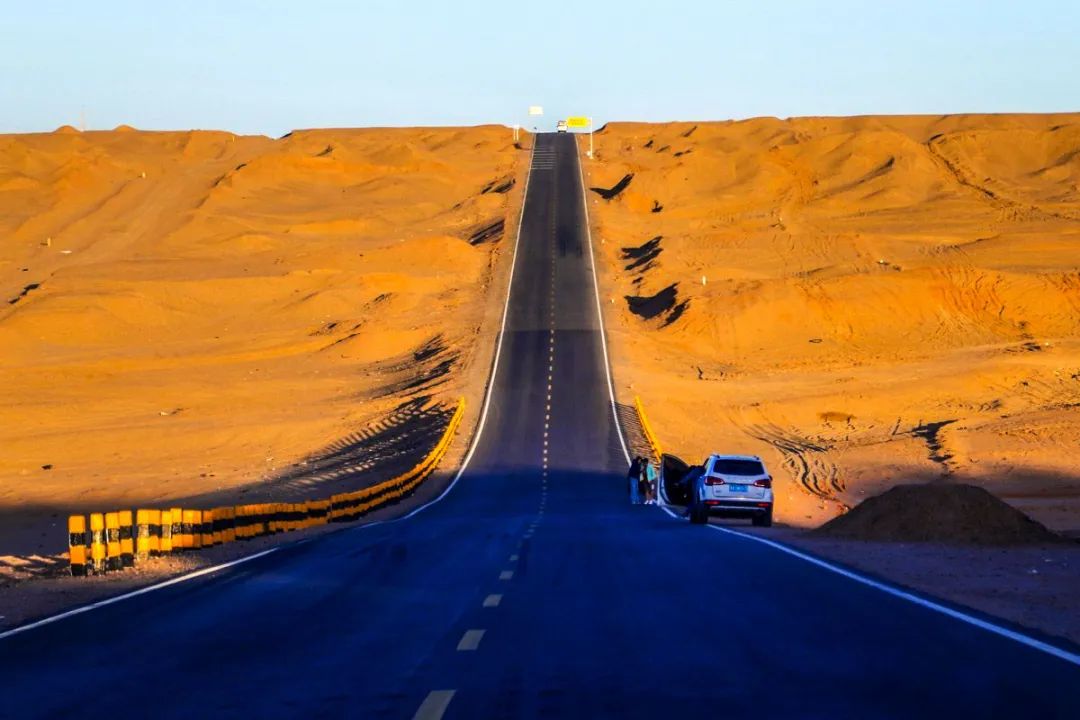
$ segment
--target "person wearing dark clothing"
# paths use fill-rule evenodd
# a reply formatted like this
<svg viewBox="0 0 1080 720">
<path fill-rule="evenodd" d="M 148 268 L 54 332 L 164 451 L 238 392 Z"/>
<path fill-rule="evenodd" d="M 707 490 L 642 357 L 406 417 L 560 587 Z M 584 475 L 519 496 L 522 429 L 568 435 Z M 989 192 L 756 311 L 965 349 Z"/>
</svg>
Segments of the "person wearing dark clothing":
<svg viewBox="0 0 1080 720">
<path fill-rule="evenodd" d="M 629 468 L 627 477 L 631 504 L 640 504 L 640 486 L 642 475 L 642 471 L 644 460 L 642 457 L 638 456 L 633 459 Z"/>
<path fill-rule="evenodd" d="M 700 466 L 693 466 L 684 477 L 684 480 L 687 491 L 687 505 L 683 515 L 685 518 L 691 516 L 692 510 L 700 501 L 699 492 L 699 483 L 704 473 L 704 468 Z"/>
</svg>

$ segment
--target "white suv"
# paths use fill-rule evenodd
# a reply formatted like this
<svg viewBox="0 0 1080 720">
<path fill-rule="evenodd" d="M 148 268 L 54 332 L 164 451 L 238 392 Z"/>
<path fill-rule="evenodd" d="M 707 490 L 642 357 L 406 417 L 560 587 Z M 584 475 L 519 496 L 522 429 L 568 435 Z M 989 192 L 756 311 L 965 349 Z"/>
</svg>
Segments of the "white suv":
<svg viewBox="0 0 1080 720">
<path fill-rule="evenodd" d="M 705 524 L 712 515 L 739 517 L 750 517 L 754 526 L 767 527 L 772 526 L 773 504 L 772 479 L 759 456 L 727 455 L 711 455 L 703 465 L 703 470 L 693 478 L 693 486 L 689 489 L 689 516 L 692 524 Z"/>
<path fill-rule="evenodd" d="M 568 130 L 568 124 L 566 120 L 557 121 L 556 131 L 559 133 L 566 133 Z"/>
</svg>

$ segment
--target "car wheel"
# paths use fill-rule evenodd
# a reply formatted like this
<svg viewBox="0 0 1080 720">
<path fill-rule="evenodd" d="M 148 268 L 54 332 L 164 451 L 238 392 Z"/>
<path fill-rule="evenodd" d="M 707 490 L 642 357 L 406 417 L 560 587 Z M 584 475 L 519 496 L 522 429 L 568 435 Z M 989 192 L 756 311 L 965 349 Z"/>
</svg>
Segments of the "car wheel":
<svg viewBox="0 0 1080 720">
<path fill-rule="evenodd" d="M 758 527 L 772 527 L 773 515 L 771 507 L 766 513 L 755 515 L 752 519 L 753 526 Z"/>
</svg>

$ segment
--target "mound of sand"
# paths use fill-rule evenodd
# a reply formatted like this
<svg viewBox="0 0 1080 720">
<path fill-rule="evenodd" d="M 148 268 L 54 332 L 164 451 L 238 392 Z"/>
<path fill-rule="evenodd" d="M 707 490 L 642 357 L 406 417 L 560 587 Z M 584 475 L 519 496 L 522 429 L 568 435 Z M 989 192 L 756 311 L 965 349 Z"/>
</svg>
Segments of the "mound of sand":
<svg viewBox="0 0 1080 720">
<path fill-rule="evenodd" d="M 864 501 L 847 513 L 832 520 L 812 532 L 823 537 L 890 542 L 937 542 L 988 545 L 1014 545 L 1061 542 L 1062 538 L 982 488 L 970 485 L 926 484 L 898 486 Z"/>
<path fill-rule="evenodd" d="M 755 119 L 735 122 L 650 124 L 614 122 L 595 136 L 597 161 L 583 160 L 589 194 L 616 379 L 624 403 L 640 396 L 663 445 L 692 461 L 718 451 L 762 454 L 777 478 L 779 521 L 811 527 L 894 485 L 945 478 L 986 487 L 1056 531 L 1080 530 L 1080 306 L 1080 114 Z"/>
</svg>

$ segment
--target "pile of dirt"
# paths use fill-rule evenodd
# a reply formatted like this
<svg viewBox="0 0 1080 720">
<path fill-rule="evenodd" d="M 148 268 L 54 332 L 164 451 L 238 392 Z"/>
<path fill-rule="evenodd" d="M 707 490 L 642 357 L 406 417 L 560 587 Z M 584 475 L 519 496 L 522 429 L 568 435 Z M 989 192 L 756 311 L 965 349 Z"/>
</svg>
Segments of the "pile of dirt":
<svg viewBox="0 0 1080 720">
<path fill-rule="evenodd" d="M 919 484 L 898 486 L 864 501 L 848 513 L 838 517 L 812 532 L 816 536 L 874 541 L 937 542 L 986 545 L 1017 545 L 1062 542 L 1062 538 L 982 488 L 972 485 Z"/>
</svg>

